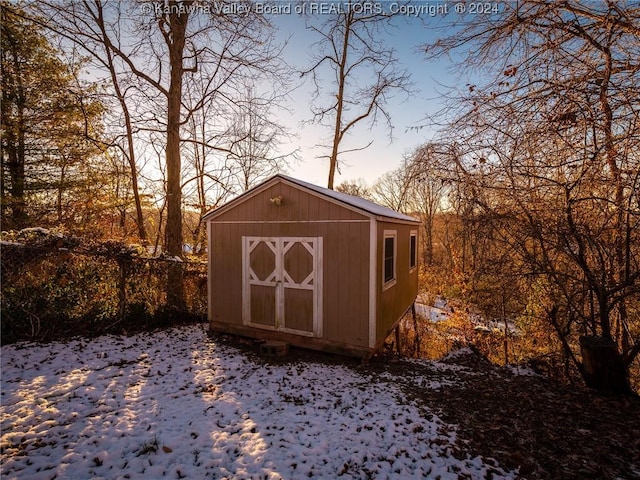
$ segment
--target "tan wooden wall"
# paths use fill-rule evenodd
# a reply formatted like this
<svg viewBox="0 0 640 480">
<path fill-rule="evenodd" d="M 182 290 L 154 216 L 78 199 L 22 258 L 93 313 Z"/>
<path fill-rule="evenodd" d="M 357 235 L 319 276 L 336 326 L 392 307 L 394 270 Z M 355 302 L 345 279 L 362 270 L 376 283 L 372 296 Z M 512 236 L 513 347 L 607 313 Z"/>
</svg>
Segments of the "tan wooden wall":
<svg viewBox="0 0 640 480">
<path fill-rule="evenodd" d="M 325 199 L 282 183 L 279 183 L 252 196 L 211 220 L 209 252 L 211 265 L 210 296 L 212 301 L 210 321 L 242 325 L 242 236 L 273 237 L 323 237 L 323 315 L 324 319 L 323 340 L 362 347 L 368 346 L 369 296 L 369 231 L 370 221 L 368 217 Z M 274 205 L 269 199 L 282 196 L 281 206 Z"/>
<path fill-rule="evenodd" d="M 376 332 L 377 341 L 383 340 L 389 332 L 393 325 L 414 301 L 418 291 L 418 267 L 410 271 L 410 235 L 412 231 L 417 231 L 419 226 L 409 224 L 385 222 L 378 222 L 377 262 L 377 289 L 379 297 L 377 304 L 378 316 Z M 383 292 L 383 240 L 385 230 L 393 230 L 397 232 L 396 284 Z"/>
</svg>

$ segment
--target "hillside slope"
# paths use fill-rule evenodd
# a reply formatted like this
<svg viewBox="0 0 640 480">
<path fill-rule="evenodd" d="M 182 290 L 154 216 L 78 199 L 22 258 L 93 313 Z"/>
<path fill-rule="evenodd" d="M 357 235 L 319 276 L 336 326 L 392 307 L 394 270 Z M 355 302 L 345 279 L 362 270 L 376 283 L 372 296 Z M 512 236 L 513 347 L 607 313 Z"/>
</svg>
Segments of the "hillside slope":
<svg viewBox="0 0 640 480">
<path fill-rule="evenodd" d="M 532 374 L 525 369 L 496 367 L 468 348 L 452 353 L 439 362 L 412 362 L 410 369 L 402 362 L 385 366 L 383 375 L 393 375 L 401 381 L 403 390 L 409 398 L 415 399 L 443 420 L 457 425 L 459 444 L 467 454 L 487 456 L 497 459 L 504 468 L 518 470 L 519 478 L 536 479 L 640 479 L 640 398 L 605 396 L 579 386 L 563 386 Z"/>
</svg>

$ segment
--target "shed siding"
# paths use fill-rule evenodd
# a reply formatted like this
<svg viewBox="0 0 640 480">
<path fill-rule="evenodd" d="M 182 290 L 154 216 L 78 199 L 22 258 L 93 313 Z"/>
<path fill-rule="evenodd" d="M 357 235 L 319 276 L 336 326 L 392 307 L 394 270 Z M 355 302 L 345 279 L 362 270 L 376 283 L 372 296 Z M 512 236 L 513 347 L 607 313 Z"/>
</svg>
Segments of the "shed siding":
<svg viewBox="0 0 640 480">
<path fill-rule="evenodd" d="M 282 183 L 277 183 L 269 187 L 256 192 L 234 207 L 215 217 L 213 221 L 217 223 L 226 222 L 308 222 L 332 220 L 355 220 L 368 221 L 368 217 L 362 214 L 320 197 L 316 195 Z M 270 200 L 278 196 L 282 196 L 282 204 L 278 206 L 274 205 Z"/>
<path fill-rule="evenodd" d="M 242 324 L 242 245 L 241 240 L 243 227 L 239 224 L 226 224 L 222 229 L 220 225 L 213 223 L 210 228 L 211 233 L 209 242 L 210 255 L 212 266 L 212 274 L 209 282 L 210 296 L 212 300 L 211 311 L 211 319 L 215 321 L 223 321 L 236 324 Z"/>
<path fill-rule="evenodd" d="M 276 184 L 210 220 L 210 256 L 212 264 L 210 285 L 212 302 L 211 321 L 242 326 L 242 236 L 271 237 L 323 237 L 323 286 L 322 291 L 323 339 L 329 342 L 368 348 L 369 285 L 369 218 L 318 196 L 283 184 Z M 274 205 L 269 199 L 282 194 L 283 200 L 280 206 Z M 291 302 L 286 308 L 295 309 L 296 298 L 292 297 Z M 299 320 L 304 323 L 308 321 L 303 314 Z"/>
<path fill-rule="evenodd" d="M 416 225 L 378 221 L 378 226 L 378 261 L 376 278 L 378 283 L 379 300 L 378 309 L 378 319 L 376 333 L 378 341 L 382 341 L 392 328 L 394 324 L 414 301 L 418 291 L 418 269 L 410 270 L 410 256 L 409 245 L 411 232 L 416 230 Z M 393 230 L 397 231 L 396 280 L 395 285 L 383 291 L 382 285 L 383 253 L 384 244 L 383 239 L 385 230 Z"/>
<path fill-rule="evenodd" d="M 417 295 L 417 269 L 410 270 L 410 234 L 418 228 L 407 216 L 376 216 L 377 206 L 365 205 L 330 192 L 325 195 L 319 187 L 300 185 L 293 180 L 276 176 L 233 202 L 210 214 L 207 223 L 209 238 L 209 316 L 211 326 L 222 331 L 245 334 L 267 339 L 282 339 L 296 345 L 346 352 L 369 352 L 383 340 Z M 309 301 L 310 290 L 287 291 L 279 311 L 284 310 L 285 327 L 291 329 L 287 332 L 243 326 L 243 237 L 320 237 L 322 246 L 322 263 L 316 267 L 321 270 L 322 286 L 318 291 L 321 296 L 318 310 L 322 324 L 320 339 L 292 333 L 298 331 L 309 332 L 313 317 Z M 396 231 L 396 280 L 394 285 L 383 291 L 384 230 Z M 255 313 L 262 312 L 266 319 L 253 318 L 253 323 L 274 324 L 275 296 L 263 291 L 262 298 L 252 299 L 244 308 Z M 303 264 L 291 264 L 285 270 L 300 281 L 310 269 L 303 254 L 296 254 L 294 245 L 291 255 L 302 259 Z M 274 267 L 257 251 L 252 268 L 258 277 L 270 273 Z M 281 196 L 280 206 L 270 200 Z M 275 287 L 265 286 L 266 291 Z"/>
</svg>

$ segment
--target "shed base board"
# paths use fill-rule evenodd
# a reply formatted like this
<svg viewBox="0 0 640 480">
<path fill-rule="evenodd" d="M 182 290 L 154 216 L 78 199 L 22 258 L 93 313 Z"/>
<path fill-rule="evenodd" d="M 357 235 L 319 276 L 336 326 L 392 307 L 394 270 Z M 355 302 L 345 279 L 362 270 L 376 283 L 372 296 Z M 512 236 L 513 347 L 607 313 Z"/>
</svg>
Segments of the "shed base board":
<svg viewBox="0 0 640 480">
<path fill-rule="evenodd" d="M 326 340 L 295 335 L 282 332 L 259 329 L 248 327 L 244 325 L 237 325 L 220 322 L 210 322 L 210 331 L 243 336 L 263 340 L 275 340 L 287 343 L 294 346 L 336 354 L 360 358 L 365 358 L 372 354 L 372 349 L 366 347 L 362 347 L 332 342 Z"/>
</svg>

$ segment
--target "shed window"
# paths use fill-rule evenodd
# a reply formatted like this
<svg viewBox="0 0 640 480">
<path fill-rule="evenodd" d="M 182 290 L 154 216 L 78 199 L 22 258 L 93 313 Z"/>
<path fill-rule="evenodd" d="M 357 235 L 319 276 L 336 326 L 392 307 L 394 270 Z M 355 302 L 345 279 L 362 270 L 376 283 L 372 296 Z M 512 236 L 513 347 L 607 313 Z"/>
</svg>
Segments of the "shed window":
<svg viewBox="0 0 640 480">
<path fill-rule="evenodd" d="M 413 230 L 410 234 L 410 243 L 409 247 L 410 253 L 410 270 L 414 269 L 417 265 L 417 231 Z"/>
<path fill-rule="evenodd" d="M 384 231 L 384 274 L 383 278 L 385 286 L 390 286 L 396 281 L 396 231 Z"/>
</svg>

